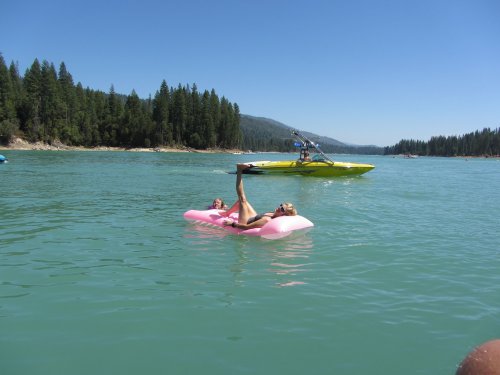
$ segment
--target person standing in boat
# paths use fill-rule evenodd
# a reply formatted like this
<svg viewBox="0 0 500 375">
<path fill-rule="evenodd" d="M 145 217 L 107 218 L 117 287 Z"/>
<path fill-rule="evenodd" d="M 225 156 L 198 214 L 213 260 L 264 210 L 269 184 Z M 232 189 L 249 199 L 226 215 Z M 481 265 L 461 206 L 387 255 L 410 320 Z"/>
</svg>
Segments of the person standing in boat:
<svg viewBox="0 0 500 375">
<path fill-rule="evenodd" d="M 225 225 L 244 230 L 262 227 L 271 220 L 281 216 L 293 216 L 297 215 L 297 211 L 291 203 L 281 203 L 273 212 L 269 212 L 258 214 L 247 200 L 244 190 L 242 176 L 244 170 L 250 167 L 248 164 L 237 164 L 237 169 L 236 190 L 238 197 L 238 199 L 229 210 L 221 213 L 221 215 L 227 217 L 238 210 L 239 217 L 237 222 L 229 219 L 224 221 Z"/>
<path fill-rule="evenodd" d="M 299 161 L 303 162 L 304 161 L 311 161 L 311 160 L 308 149 L 307 147 L 302 147 L 300 153 Z"/>
</svg>

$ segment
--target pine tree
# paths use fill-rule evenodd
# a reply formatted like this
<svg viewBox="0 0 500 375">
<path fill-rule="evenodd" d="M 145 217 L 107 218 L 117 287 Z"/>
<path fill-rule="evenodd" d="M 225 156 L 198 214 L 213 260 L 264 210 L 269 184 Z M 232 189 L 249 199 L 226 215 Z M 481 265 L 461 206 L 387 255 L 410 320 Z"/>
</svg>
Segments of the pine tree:
<svg viewBox="0 0 500 375">
<path fill-rule="evenodd" d="M 74 126 L 76 127 L 80 140 L 79 144 L 85 145 L 82 135 L 84 131 L 88 126 L 89 119 L 87 115 L 86 106 L 87 108 L 87 103 L 85 93 L 81 83 L 79 81 L 75 87 L 75 103 Z"/>
<path fill-rule="evenodd" d="M 9 72 L 2 55 L 0 53 L 0 122 L 11 119 L 15 117 L 15 109 L 12 100 L 13 90 L 10 77 Z"/>
<path fill-rule="evenodd" d="M 50 142 L 55 139 L 60 139 L 63 141 L 67 141 L 67 131 L 65 128 L 65 110 L 61 96 L 61 91 L 57 79 L 57 74 L 54 65 L 45 60 L 44 59 L 41 69 L 41 87 L 40 116 L 43 130 L 42 135 L 42 140 Z"/>
<path fill-rule="evenodd" d="M 171 121 L 173 125 L 173 136 L 175 144 L 181 145 L 185 143 L 184 136 L 187 120 L 186 98 L 185 91 L 179 83 L 178 87 L 173 93 L 173 99 L 171 111 Z"/>
<path fill-rule="evenodd" d="M 19 72 L 18 66 L 12 62 L 9 68 L 9 74 L 11 83 L 12 91 L 12 99 L 14 104 L 15 110 L 15 114 L 16 118 L 19 118 L 19 111 L 21 110 L 24 93 L 23 82 Z"/>
<path fill-rule="evenodd" d="M 38 59 L 35 59 L 32 65 L 26 72 L 24 78 L 24 86 L 26 93 L 24 100 L 23 107 L 24 112 L 22 117 L 26 120 L 20 123 L 21 130 L 25 131 L 28 136 L 28 139 L 32 141 L 36 141 L 40 140 L 41 127 L 40 116 L 40 109 L 42 92 L 41 91 L 41 68 Z"/>
<path fill-rule="evenodd" d="M 204 128 L 204 124 L 202 120 L 201 113 L 201 105 L 200 96 L 195 83 L 190 90 L 188 85 L 186 91 L 188 95 L 186 97 L 188 113 L 188 122 L 186 127 L 186 131 L 189 136 L 188 146 L 196 148 L 202 148 L 205 142 L 203 138 Z"/>
<path fill-rule="evenodd" d="M 122 124 L 121 140 L 121 144 L 129 147 L 141 145 L 140 144 L 139 136 L 141 132 L 143 123 L 142 108 L 140 100 L 134 89 L 131 94 L 127 97 Z"/>
<path fill-rule="evenodd" d="M 221 120 L 221 107 L 219 99 L 214 89 L 212 89 L 210 95 L 210 109 L 211 123 L 211 127 L 207 133 L 207 141 L 208 147 L 215 147 L 218 143 L 220 136 L 218 132 Z"/>
<path fill-rule="evenodd" d="M 0 53 L 0 143 L 8 143 L 13 135 L 17 132 L 18 126 L 15 105 L 15 92 L 10 75 L 2 55 Z"/>
<path fill-rule="evenodd" d="M 213 125 L 210 110 L 210 104 L 209 95 L 208 91 L 205 91 L 201 100 L 201 106 L 200 117 L 198 121 L 199 125 L 197 131 L 193 134 L 199 139 L 197 144 L 193 144 L 193 147 L 201 148 L 205 148 L 210 147 L 210 138 L 212 137 L 213 129 Z"/>
<path fill-rule="evenodd" d="M 82 141 L 80 135 L 75 123 L 76 103 L 76 95 L 75 88 L 72 76 L 66 69 L 66 65 L 62 62 L 59 69 L 58 80 L 62 102 L 62 109 L 64 118 L 63 120 L 64 124 L 63 131 L 65 141 L 71 144 L 78 144 Z"/>
<path fill-rule="evenodd" d="M 95 119 L 91 123 L 89 131 L 89 140 L 93 146 L 102 142 L 100 130 L 102 129 L 103 125 L 109 116 L 109 110 L 107 96 L 104 92 L 100 91 L 90 90 L 93 100 L 95 112 Z"/>
<path fill-rule="evenodd" d="M 111 146 L 115 146 L 119 145 L 119 135 L 121 119 L 124 111 L 123 105 L 116 93 L 113 85 L 111 85 L 109 93 L 107 99 L 107 116 L 101 124 L 100 129 L 100 137 L 101 141 L 104 145 Z"/>
<path fill-rule="evenodd" d="M 240 127 L 240 112 L 238 104 L 234 103 L 233 105 L 232 126 L 232 143 L 230 147 L 233 148 L 238 148 L 241 146 L 242 142 L 242 135 Z"/>
<path fill-rule="evenodd" d="M 158 145 L 171 144 L 172 142 L 172 132 L 169 126 L 168 119 L 169 121 L 169 90 L 167 84 L 165 80 L 163 80 L 160 87 L 160 90 L 157 92 L 153 101 L 153 119 L 155 123 L 156 129 L 156 137 Z"/>
</svg>

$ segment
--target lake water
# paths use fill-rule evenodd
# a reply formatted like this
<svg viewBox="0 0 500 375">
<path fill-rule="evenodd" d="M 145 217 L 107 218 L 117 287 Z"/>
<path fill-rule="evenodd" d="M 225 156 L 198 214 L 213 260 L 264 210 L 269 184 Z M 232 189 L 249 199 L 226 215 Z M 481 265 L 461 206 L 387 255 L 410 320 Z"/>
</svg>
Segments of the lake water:
<svg viewBox="0 0 500 375">
<path fill-rule="evenodd" d="M 301 214 L 316 224 L 309 233 L 275 241 L 231 235 L 223 230 L 192 226 L 181 217 L 185 210 L 205 207 L 218 195 L 230 202 L 235 199 L 233 170 L 236 162 L 290 158 L 279 154 L 246 155 L 177 153 L 2 151 L 11 162 L 0 166 L 0 369 L 2 375 L 135 374 L 453 374 L 459 362 L 475 345 L 500 336 L 500 161 L 491 159 L 399 158 L 375 156 L 335 156 L 336 160 L 374 163 L 377 168 L 361 177 L 328 179 L 293 176 L 245 176 L 246 194 L 258 212 L 272 209 L 285 200 L 293 202 Z"/>
</svg>

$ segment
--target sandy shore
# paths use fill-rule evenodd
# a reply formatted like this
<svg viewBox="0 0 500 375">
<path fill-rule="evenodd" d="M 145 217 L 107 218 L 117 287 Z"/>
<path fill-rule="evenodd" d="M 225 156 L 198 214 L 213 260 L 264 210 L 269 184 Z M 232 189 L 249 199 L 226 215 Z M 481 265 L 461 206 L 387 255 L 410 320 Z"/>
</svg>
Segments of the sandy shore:
<svg viewBox="0 0 500 375">
<path fill-rule="evenodd" d="M 52 151 L 118 151 L 141 152 L 185 152 L 208 153 L 238 153 L 242 150 L 233 149 L 235 150 L 225 149 L 208 149 L 200 150 L 187 147 L 181 147 L 177 148 L 173 147 L 138 148 L 107 147 L 103 146 L 89 148 L 78 146 L 69 146 L 57 141 L 53 142 L 51 145 L 42 142 L 30 143 L 20 138 L 15 138 L 6 146 L 0 145 L 0 150 L 29 150 Z"/>
</svg>

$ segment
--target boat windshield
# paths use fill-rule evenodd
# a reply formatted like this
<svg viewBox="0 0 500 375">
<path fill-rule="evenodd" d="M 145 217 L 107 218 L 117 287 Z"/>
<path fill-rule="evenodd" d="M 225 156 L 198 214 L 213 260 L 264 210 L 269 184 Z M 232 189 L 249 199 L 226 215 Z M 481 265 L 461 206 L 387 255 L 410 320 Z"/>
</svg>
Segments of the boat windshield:
<svg viewBox="0 0 500 375">
<path fill-rule="evenodd" d="M 322 155 L 317 154 L 315 154 L 312 159 L 312 160 L 318 162 L 322 162 L 326 160 L 321 156 Z"/>
</svg>

